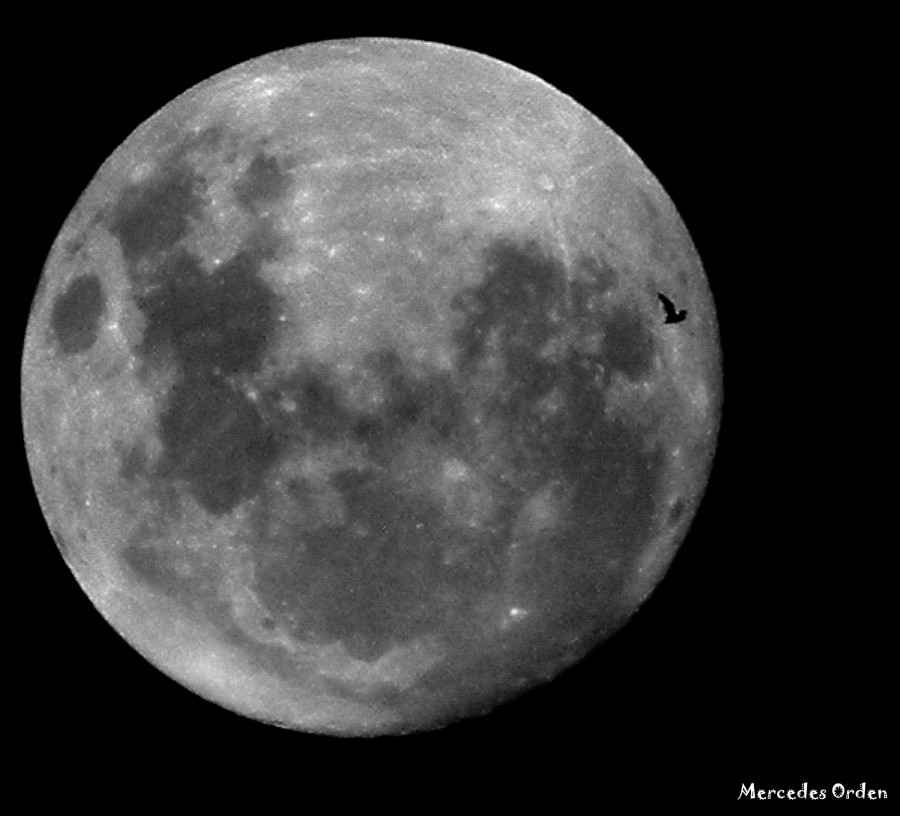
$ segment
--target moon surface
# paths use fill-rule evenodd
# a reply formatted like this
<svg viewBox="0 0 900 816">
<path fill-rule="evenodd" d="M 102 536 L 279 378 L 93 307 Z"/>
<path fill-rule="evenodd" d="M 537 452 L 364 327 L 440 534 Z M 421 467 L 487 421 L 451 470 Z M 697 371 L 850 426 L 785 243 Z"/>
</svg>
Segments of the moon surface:
<svg viewBox="0 0 900 816">
<path fill-rule="evenodd" d="M 661 186 L 630 149 L 592 114 L 533 75 L 485 56 L 430 42 L 366 39 L 310 44 L 242 64 L 193 88 L 146 121 L 104 164 L 67 220 L 47 259 L 29 323 L 21 374 L 24 432 L 34 486 L 49 527 L 75 577 L 105 619 L 158 669 L 208 699 L 245 716 L 306 731 L 359 735 L 422 731 L 484 713 L 561 674 L 619 629 L 658 583 L 687 532 L 709 476 L 722 402 L 719 343 L 712 297 L 691 237 Z"/>
</svg>

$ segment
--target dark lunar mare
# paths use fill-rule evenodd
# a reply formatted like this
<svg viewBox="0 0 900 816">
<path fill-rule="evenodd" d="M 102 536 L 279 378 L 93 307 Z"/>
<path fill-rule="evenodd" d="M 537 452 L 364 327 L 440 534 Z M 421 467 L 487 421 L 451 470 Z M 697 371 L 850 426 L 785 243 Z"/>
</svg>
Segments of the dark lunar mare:
<svg viewBox="0 0 900 816">
<path fill-rule="evenodd" d="M 109 224 L 109 231 L 118 238 L 126 262 L 132 265 L 145 258 L 152 258 L 167 250 L 187 234 L 191 226 L 191 219 L 199 217 L 203 204 L 199 180 L 190 172 L 177 168 L 152 177 L 143 183 L 127 188 L 118 201 Z"/>
<path fill-rule="evenodd" d="M 278 320 L 279 299 L 259 276 L 260 267 L 273 253 L 272 243 L 263 229 L 240 252 L 212 273 L 202 268 L 202 262 L 179 244 L 202 208 L 203 184 L 178 161 L 144 182 L 127 189 L 109 216 L 109 230 L 120 240 L 137 306 L 144 320 L 143 337 L 132 351 L 144 367 L 174 366 L 176 380 L 159 416 L 159 435 L 163 453 L 151 468 L 141 449 L 123 452 L 121 474 L 125 479 L 147 478 L 153 491 L 162 492 L 175 481 L 182 484 L 204 510 L 217 517 L 233 510 L 243 500 L 255 496 L 279 453 L 277 428 L 268 427 L 256 404 L 246 396 L 241 381 L 257 370 Z M 160 583 L 166 573 L 150 553 L 131 553 L 131 566 L 150 583 Z"/>
<path fill-rule="evenodd" d="M 91 349 L 97 338 L 101 322 L 106 310 L 106 298 L 100 278 L 93 274 L 84 274 L 72 279 L 64 291 L 56 297 L 51 308 L 50 324 L 54 338 L 60 351 L 67 355 L 83 353 Z"/>
<path fill-rule="evenodd" d="M 624 557 L 647 537 L 662 458 L 628 428 L 604 418 L 604 389 L 613 370 L 637 379 L 648 371 L 654 348 L 639 313 L 622 306 L 607 316 L 605 341 L 598 353 L 546 353 L 547 346 L 572 322 L 585 331 L 602 318 L 585 305 L 616 282 L 616 272 L 590 258 L 578 259 L 582 282 L 568 283 L 562 263 L 537 243 L 497 239 L 485 251 L 483 280 L 457 297 L 459 372 L 416 377 L 392 348 L 374 349 L 363 362 L 388 395 L 380 411 L 365 414 L 347 404 L 331 370 L 298 355 L 298 369 L 279 378 L 253 401 L 239 385 L 256 374 L 279 322 L 280 300 L 260 276 L 260 268 L 276 251 L 264 224 L 233 258 L 211 273 L 180 242 L 201 209 L 204 187 L 178 163 L 126 192 L 109 216 L 110 229 L 121 243 L 145 328 L 134 355 L 145 367 L 175 366 L 175 383 L 158 417 L 162 456 L 151 466 L 142 450 L 123 451 L 122 478 L 145 478 L 158 489 L 180 483 L 209 515 L 224 516 L 245 500 L 258 497 L 256 554 L 258 591 L 271 610 L 291 621 L 298 634 L 327 641 L 341 639 L 353 655 L 371 660 L 398 642 L 441 626 L 442 616 L 468 607 L 481 593 L 501 588 L 504 557 L 517 511 L 529 493 L 555 480 L 571 485 L 573 510 L 568 531 L 545 543 L 535 565 L 548 594 L 570 598 L 570 617 L 589 613 L 603 558 L 611 551 Z M 405 494 L 387 466 L 406 437 L 461 455 L 469 433 L 464 408 L 467 390 L 498 338 L 506 379 L 491 397 L 488 412 L 506 432 L 522 490 L 503 494 L 512 503 L 500 513 L 506 527 L 481 536 L 452 530 L 429 501 Z M 263 488 L 279 459 L 307 446 L 322 450 L 349 440 L 365 450 L 367 465 L 350 467 L 330 479 L 346 510 L 347 522 L 312 525 L 301 517 L 272 534 L 264 516 L 274 512 L 275 500 Z M 261 210 L 284 192 L 276 161 L 263 158 L 253 162 L 235 191 L 248 210 Z M 136 541 L 124 558 L 138 576 L 152 585 L 175 591 L 173 573 L 158 553 Z M 441 565 L 441 553 L 454 544 L 473 554 L 456 566 Z M 297 481 L 298 507 L 315 505 L 314 487 Z M 541 408 L 554 388 L 561 392 L 563 409 L 550 416 Z"/>
<path fill-rule="evenodd" d="M 290 178 L 277 158 L 261 153 L 256 155 L 234 188 L 235 196 L 239 203 L 252 212 L 259 212 L 280 200 L 290 187 Z"/>
<path fill-rule="evenodd" d="M 605 389 L 615 371 L 635 381 L 650 372 L 654 352 L 651 334 L 636 307 L 618 306 L 607 315 L 587 308 L 589 303 L 614 284 L 617 273 L 588 257 L 578 260 L 582 276 L 568 285 L 562 263 L 535 242 L 520 244 L 499 240 L 487 250 L 485 280 L 459 297 L 456 306 L 466 317 L 456 337 L 462 351 L 462 368 L 473 373 L 488 353 L 488 346 L 498 336 L 508 381 L 494 405 L 517 442 L 518 462 L 536 485 L 558 480 L 574 486 L 574 517 L 585 541 L 603 541 L 624 551 L 639 545 L 648 533 L 662 461 L 659 450 L 646 451 L 643 439 L 619 422 L 605 419 Z M 570 325 L 583 336 L 602 328 L 605 337 L 596 354 L 572 348 L 560 357 L 547 354 L 547 343 Z M 556 389 L 561 394 L 562 410 L 548 415 L 543 407 L 549 394 Z"/>
</svg>

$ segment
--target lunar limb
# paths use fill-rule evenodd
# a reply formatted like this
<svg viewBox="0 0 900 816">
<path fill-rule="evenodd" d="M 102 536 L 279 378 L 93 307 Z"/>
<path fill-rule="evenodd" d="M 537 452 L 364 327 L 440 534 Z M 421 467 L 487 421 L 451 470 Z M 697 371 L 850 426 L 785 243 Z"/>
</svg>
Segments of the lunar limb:
<svg viewBox="0 0 900 816">
<path fill-rule="evenodd" d="M 622 626 L 662 577 L 701 500 L 714 452 L 721 396 L 717 326 L 707 282 L 685 227 L 659 184 L 621 140 L 584 108 L 533 76 L 478 54 L 412 40 L 353 40 L 310 45 L 248 62 L 195 87 L 147 121 L 103 166 L 63 228 L 50 254 L 29 326 L 22 371 L 24 429 L 34 484 L 48 524 L 76 578 L 104 617 L 149 661 L 195 692 L 242 714 L 304 730 L 356 735 L 424 730 L 491 709 L 562 672 Z"/>
</svg>

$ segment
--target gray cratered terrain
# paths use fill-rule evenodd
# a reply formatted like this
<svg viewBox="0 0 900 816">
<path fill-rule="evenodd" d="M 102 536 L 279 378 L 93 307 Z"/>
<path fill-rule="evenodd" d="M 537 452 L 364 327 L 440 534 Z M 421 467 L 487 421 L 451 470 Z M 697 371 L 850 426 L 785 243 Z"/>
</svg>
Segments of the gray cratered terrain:
<svg viewBox="0 0 900 816">
<path fill-rule="evenodd" d="M 533 76 L 473 52 L 413 41 L 359 40 L 314 44 L 261 58 L 209 79 L 155 114 L 104 164 L 69 218 L 52 249 L 31 318 L 23 363 L 23 415 L 30 465 L 42 510 L 68 564 L 98 610 L 143 656 L 187 687 L 241 714 L 305 730 L 357 735 L 424 730 L 486 710 L 560 674 L 621 627 L 662 577 L 690 524 L 710 471 L 721 399 L 718 340 L 712 297 L 689 235 L 661 186 L 621 140 L 586 110 Z"/>
</svg>

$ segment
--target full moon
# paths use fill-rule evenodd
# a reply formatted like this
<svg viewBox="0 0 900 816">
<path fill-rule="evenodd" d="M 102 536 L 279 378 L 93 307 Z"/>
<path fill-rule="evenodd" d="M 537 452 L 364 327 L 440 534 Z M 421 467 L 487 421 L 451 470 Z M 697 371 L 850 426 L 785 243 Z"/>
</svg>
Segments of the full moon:
<svg viewBox="0 0 900 816">
<path fill-rule="evenodd" d="M 662 578 L 690 527 L 711 470 L 721 407 L 721 361 L 714 303 L 697 251 L 670 198 L 632 150 L 591 112 L 533 75 L 480 54 L 424 41 L 360 39 L 311 44 L 265 56 L 211 77 L 150 116 L 98 170 L 51 247 L 30 315 L 22 364 L 23 426 L 33 484 L 49 528 L 73 575 L 104 619 L 154 667 L 197 694 L 241 715 L 297 730 L 352 736 L 425 731 L 486 714 L 575 665 L 623 626 Z"/>
</svg>

